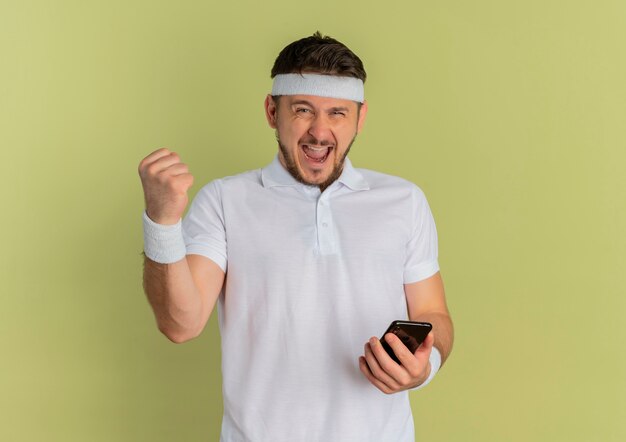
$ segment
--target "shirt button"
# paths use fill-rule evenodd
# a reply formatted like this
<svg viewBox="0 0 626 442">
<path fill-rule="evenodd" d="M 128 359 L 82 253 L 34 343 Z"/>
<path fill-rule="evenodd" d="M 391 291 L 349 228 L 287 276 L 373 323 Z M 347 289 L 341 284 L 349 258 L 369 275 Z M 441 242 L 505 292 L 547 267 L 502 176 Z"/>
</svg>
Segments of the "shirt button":
<svg viewBox="0 0 626 442">
<path fill-rule="evenodd" d="M 323 221 L 322 226 L 326 228 L 327 226 L 328 228 L 328 223 L 324 222 Z"/>
</svg>

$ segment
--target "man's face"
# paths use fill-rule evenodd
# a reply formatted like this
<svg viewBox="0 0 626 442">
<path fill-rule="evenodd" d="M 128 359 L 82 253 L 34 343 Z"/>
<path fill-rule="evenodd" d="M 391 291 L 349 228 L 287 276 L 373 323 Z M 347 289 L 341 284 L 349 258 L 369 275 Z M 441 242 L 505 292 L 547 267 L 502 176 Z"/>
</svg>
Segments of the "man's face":
<svg viewBox="0 0 626 442">
<path fill-rule="evenodd" d="M 269 94 L 265 101 L 266 116 L 271 127 L 275 128 L 280 149 L 279 159 L 285 168 L 299 181 L 306 184 L 319 186 L 323 190 L 340 176 L 345 158 L 353 141 L 363 124 L 367 110 L 366 102 L 362 105 L 359 113 L 356 101 L 307 95 L 280 96 L 278 106 Z"/>
</svg>

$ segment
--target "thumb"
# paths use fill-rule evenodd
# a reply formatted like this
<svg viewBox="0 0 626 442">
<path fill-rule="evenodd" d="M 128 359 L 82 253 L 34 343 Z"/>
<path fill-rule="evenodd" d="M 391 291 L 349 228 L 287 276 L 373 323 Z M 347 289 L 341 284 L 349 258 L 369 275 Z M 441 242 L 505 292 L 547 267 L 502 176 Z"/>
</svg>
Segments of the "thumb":
<svg viewBox="0 0 626 442">
<path fill-rule="evenodd" d="M 434 333 L 432 330 L 415 352 L 414 354 L 417 359 L 421 361 L 427 361 L 430 355 L 433 346 L 435 341 Z"/>
</svg>

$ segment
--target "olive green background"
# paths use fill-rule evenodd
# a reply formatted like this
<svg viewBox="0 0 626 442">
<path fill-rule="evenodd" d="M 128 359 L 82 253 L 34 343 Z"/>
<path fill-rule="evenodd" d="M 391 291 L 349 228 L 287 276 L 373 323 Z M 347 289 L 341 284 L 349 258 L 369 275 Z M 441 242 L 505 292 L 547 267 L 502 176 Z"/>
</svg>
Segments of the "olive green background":
<svg viewBox="0 0 626 442">
<path fill-rule="evenodd" d="M 163 145 L 178 151 L 196 177 L 191 196 L 209 180 L 266 165 L 276 152 L 273 132 L 266 125 L 261 105 L 272 84 L 268 73 L 279 50 L 290 42 L 319 30 L 343 41 L 361 57 L 367 69 L 368 120 L 351 153 L 353 164 L 409 178 L 426 192 L 438 225 L 441 265 L 457 336 L 452 357 L 429 388 L 411 394 L 418 441 L 626 441 L 626 334 L 623 322 L 626 288 L 626 145 L 626 4 L 622 1 L 469 1 L 340 2 L 2 1 L 0 8 L 0 196 L 2 201 L 0 271 L 0 441 L 217 441 L 221 416 L 219 337 L 214 316 L 199 339 L 175 346 L 159 333 L 141 287 L 143 194 L 137 172 L 139 160 Z"/>
</svg>

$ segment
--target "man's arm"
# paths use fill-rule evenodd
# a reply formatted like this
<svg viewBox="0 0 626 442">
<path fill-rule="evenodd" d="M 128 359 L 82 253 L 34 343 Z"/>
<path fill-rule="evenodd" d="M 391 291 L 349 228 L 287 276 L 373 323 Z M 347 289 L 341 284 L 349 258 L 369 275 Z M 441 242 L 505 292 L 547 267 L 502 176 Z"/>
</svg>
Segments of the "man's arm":
<svg viewBox="0 0 626 442">
<path fill-rule="evenodd" d="M 424 280 L 414 283 L 404 285 L 409 317 L 413 321 L 429 322 L 433 325 L 434 345 L 440 352 L 442 361 L 442 365 L 448 357 L 451 351 L 453 344 L 454 334 L 452 321 L 447 306 L 443 282 L 440 272 Z"/>
<path fill-rule="evenodd" d="M 364 355 L 359 358 L 360 370 L 371 383 L 384 393 L 389 394 L 418 387 L 428 379 L 431 369 L 429 361 L 433 344 L 440 353 L 443 363 L 451 351 L 453 339 L 453 331 L 452 322 L 447 308 L 441 276 L 439 272 L 423 281 L 404 285 L 405 293 L 410 320 L 428 322 L 432 323 L 433 329 L 413 355 L 398 337 L 390 332 L 383 337 L 391 347 L 401 363 L 396 363 L 386 352 L 378 338 L 372 337 L 364 346 Z"/>
<path fill-rule="evenodd" d="M 159 330 L 174 342 L 181 343 L 198 336 L 204 327 L 213 309 L 224 282 L 225 274 L 215 262 L 203 256 L 190 254 L 180 258 L 180 249 L 184 255 L 184 244 L 182 235 L 177 238 L 177 230 L 170 231 L 170 226 L 176 226 L 180 221 L 188 201 L 187 191 L 193 183 L 193 177 L 186 164 L 182 163 L 178 154 L 163 147 L 151 153 L 140 162 L 138 169 L 144 191 L 146 206 L 144 221 L 144 241 L 148 240 L 151 259 L 144 254 L 144 264 L 143 285 L 156 319 Z M 154 231 L 146 236 L 146 225 Z M 163 227 L 170 233 L 164 234 Z M 166 238 L 173 233 L 174 238 Z"/>
<path fill-rule="evenodd" d="M 201 255 L 188 255 L 180 261 L 170 264 L 159 264 L 144 256 L 143 287 L 155 316 L 159 330 L 175 343 L 181 343 L 197 337 L 203 329 L 211 314 L 224 283 L 225 275 L 219 266 L 211 260 Z"/>
</svg>

